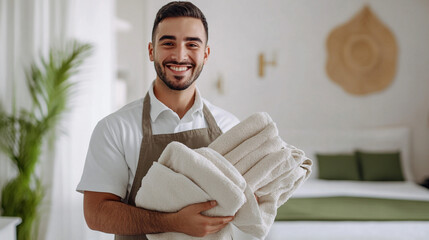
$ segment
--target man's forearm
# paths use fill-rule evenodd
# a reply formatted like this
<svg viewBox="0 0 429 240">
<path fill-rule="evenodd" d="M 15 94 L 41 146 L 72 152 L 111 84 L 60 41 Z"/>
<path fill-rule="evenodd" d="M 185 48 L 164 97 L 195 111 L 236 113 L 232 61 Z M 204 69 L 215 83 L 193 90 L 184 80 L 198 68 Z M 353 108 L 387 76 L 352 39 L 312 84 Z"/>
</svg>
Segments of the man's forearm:
<svg viewBox="0 0 429 240">
<path fill-rule="evenodd" d="M 147 210 L 135 207 L 122 203 L 119 196 L 108 193 L 84 191 L 84 210 L 85 218 L 89 227 L 94 230 L 121 235 L 136 235 L 169 232 L 178 232 L 197 237 L 202 237 L 217 232 L 226 226 L 229 222 L 233 220 L 233 216 L 221 217 L 209 217 L 202 214 L 201 213 L 210 209 L 217 205 L 216 201 L 209 201 L 201 203 L 197 203 L 189 205 L 174 213 L 164 213 Z"/>
<path fill-rule="evenodd" d="M 98 202 L 97 207 L 87 208 L 92 203 L 85 203 L 85 217 L 88 225 L 91 229 L 108 233 L 123 235 L 138 235 L 143 234 L 175 231 L 173 223 L 174 223 L 174 213 L 160 213 L 131 206 L 115 200 L 103 200 Z"/>
</svg>

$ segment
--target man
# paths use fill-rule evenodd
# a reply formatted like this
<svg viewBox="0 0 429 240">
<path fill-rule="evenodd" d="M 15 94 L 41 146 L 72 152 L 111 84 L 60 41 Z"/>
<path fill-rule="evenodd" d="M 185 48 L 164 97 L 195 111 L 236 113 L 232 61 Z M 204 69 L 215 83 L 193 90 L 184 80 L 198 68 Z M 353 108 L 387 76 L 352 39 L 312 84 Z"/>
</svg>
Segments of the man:
<svg viewBox="0 0 429 240">
<path fill-rule="evenodd" d="M 172 141 L 179 141 L 191 148 L 205 147 L 222 133 L 228 130 L 239 122 L 236 117 L 202 99 L 195 85 L 197 79 L 209 57 L 210 49 L 208 45 L 208 29 L 206 20 L 202 12 L 190 2 L 171 2 L 160 9 L 155 20 L 152 33 L 152 41 L 148 47 L 150 60 L 154 62 L 157 76 L 145 98 L 131 103 L 100 121 L 93 132 L 82 178 L 76 190 L 84 193 L 84 215 L 90 229 L 116 234 L 116 239 L 146 239 L 145 234 L 167 232 L 179 232 L 194 236 L 201 237 L 222 230 L 234 217 L 207 217 L 200 213 L 216 206 L 215 201 L 192 204 L 175 213 L 161 213 L 135 207 L 134 199 L 142 179 L 154 161 L 158 159 L 166 145 Z"/>
</svg>

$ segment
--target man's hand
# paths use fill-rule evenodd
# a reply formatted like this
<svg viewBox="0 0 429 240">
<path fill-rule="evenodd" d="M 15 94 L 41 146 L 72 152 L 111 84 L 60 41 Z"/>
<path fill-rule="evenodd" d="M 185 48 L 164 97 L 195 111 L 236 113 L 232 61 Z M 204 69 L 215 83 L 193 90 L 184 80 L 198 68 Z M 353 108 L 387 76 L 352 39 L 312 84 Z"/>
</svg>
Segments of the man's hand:
<svg viewBox="0 0 429 240">
<path fill-rule="evenodd" d="M 190 205 L 180 210 L 176 215 L 177 218 L 175 219 L 177 226 L 176 231 L 180 232 L 196 237 L 203 237 L 209 234 L 215 233 L 219 231 L 226 226 L 229 222 L 233 220 L 233 216 L 225 217 L 209 217 L 200 213 L 210 209 L 217 205 L 216 201 L 209 201 L 207 202 L 199 203 Z"/>
</svg>

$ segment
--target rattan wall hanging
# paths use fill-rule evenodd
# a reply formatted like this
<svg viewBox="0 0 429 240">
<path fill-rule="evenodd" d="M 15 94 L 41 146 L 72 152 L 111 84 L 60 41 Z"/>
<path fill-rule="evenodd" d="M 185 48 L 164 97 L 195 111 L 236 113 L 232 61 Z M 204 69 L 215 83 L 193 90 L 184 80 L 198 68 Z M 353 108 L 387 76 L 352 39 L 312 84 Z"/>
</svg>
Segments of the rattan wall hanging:
<svg viewBox="0 0 429 240">
<path fill-rule="evenodd" d="M 335 28 L 328 37 L 327 42 L 327 53 L 328 57 L 326 67 L 328 76 L 336 83 L 340 85 L 346 92 L 357 95 L 363 95 L 383 90 L 391 84 L 396 73 L 397 55 L 397 44 L 394 36 L 390 30 L 375 16 L 368 6 L 365 6 L 359 13 L 346 23 Z"/>
</svg>

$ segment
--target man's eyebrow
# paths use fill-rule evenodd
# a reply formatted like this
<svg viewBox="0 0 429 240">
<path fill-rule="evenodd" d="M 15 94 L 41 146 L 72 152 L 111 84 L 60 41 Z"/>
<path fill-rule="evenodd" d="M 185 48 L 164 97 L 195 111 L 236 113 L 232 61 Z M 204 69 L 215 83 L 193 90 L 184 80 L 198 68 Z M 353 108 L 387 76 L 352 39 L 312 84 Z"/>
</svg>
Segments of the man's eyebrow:
<svg viewBox="0 0 429 240">
<path fill-rule="evenodd" d="M 184 41 L 196 41 L 202 43 L 204 42 L 198 37 L 188 37 L 184 39 L 186 40 Z"/>
<path fill-rule="evenodd" d="M 176 40 L 176 37 L 175 36 L 167 35 L 162 35 L 164 36 L 160 37 L 159 41 L 166 40 L 166 39 L 171 40 Z"/>
</svg>

